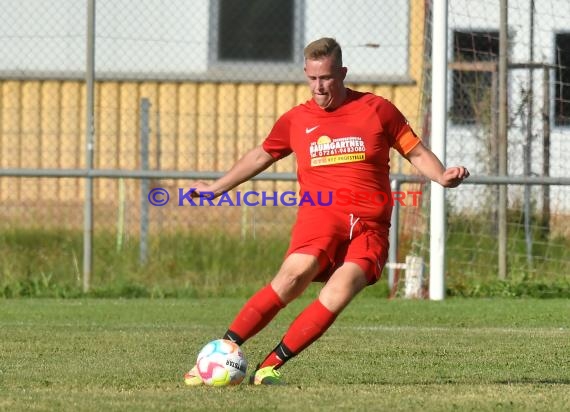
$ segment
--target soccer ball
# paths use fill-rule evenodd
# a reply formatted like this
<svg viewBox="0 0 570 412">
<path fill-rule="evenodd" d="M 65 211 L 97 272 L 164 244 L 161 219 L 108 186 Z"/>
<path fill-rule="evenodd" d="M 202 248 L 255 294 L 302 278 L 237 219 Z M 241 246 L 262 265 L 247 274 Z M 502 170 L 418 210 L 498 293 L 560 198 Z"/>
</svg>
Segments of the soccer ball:
<svg viewBox="0 0 570 412">
<path fill-rule="evenodd" d="M 196 365 L 200 376 L 205 384 L 211 386 L 217 386 L 236 385 L 242 382 L 245 376 L 247 367 L 247 361 L 241 348 L 235 343 L 229 340 L 219 339 L 210 342 L 204 346 L 198 355 Z"/>
</svg>

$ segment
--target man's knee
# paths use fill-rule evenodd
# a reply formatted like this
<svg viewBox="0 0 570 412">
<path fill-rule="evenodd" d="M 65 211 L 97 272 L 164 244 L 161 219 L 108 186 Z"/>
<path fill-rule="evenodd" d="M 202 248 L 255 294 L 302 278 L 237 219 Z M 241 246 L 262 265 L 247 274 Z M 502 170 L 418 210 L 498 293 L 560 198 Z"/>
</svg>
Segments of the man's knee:
<svg viewBox="0 0 570 412">
<path fill-rule="evenodd" d="M 318 259 L 314 256 L 310 255 L 293 253 L 286 258 L 279 271 L 272 281 L 272 286 L 277 293 L 284 301 L 288 302 L 298 296 L 307 286 L 317 274 L 319 269 Z"/>
<path fill-rule="evenodd" d="M 340 313 L 361 290 L 365 288 L 368 283 L 366 274 L 359 266 L 351 262 L 347 262 L 336 270 L 332 275 L 327 283 L 320 292 L 319 299 L 325 307 L 335 313 Z"/>
</svg>

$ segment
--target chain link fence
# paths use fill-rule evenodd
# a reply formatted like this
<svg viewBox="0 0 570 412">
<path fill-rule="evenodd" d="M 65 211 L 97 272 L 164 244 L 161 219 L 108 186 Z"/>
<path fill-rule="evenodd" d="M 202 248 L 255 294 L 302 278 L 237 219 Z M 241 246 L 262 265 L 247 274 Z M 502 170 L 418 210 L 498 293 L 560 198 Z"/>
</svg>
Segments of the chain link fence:
<svg viewBox="0 0 570 412">
<path fill-rule="evenodd" d="M 448 281 L 460 290 L 463 285 L 497 278 L 524 281 L 546 281 L 567 278 L 569 263 L 567 251 L 570 228 L 567 217 L 570 212 L 570 168 L 566 160 L 570 151 L 568 124 L 570 117 L 570 40 L 566 20 L 570 15 L 570 6 L 567 2 L 554 0 L 510 1 L 489 0 L 475 3 L 461 0 L 448 1 L 448 114 L 446 156 L 447 164 L 467 164 L 473 175 L 484 177 L 504 174 L 520 178 L 518 183 L 514 177 L 506 185 L 506 207 L 501 217 L 500 186 L 480 178 L 480 184 L 470 184 L 445 192 L 448 211 L 446 248 Z M 500 103 L 500 50 L 501 30 L 506 33 L 506 105 Z M 428 253 L 425 233 L 419 232 L 413 242 L 417 252 L 425 257 Z M 501 240 L 501 227 L 504 223 L 506 236 Z M 520 184 L 526 180 L 535 180 L 535 185 Z M 501 258 L 507 263 L 503 273 L 501 267 Z M 430 49 L 430 39 L 426 36 L 426 50 Z M 504 112 L 505 123 L 501 125 L 501 112 Z M 501 141 L 507 150 L 501 154 Z M 507 167 L 501 172 L 501 163 Z M 423 95 L 429 96 L 429 89 Z M 429 100 L 424 107 L 429 108 Z"/>
<path fill-rule="evenodd" d="M 166 236 L 188 237 L 205 232 L 237 239 L 264 241 L 277 237 L 286 240 L 297 210 L 282 203 L 251 207 L 235 200 L 218 206 L 192 206 L 184 196 L 195 178 L 213 178 L 230 167 L 245 152 L 262 141 L 279 115 L 311 97 L 302 74 L 302 48 L 310 41 L 323 36 L 335 37 L 342 44 L 350 88 L 375 92 L 393 101 L 423 138 L 429 143 L 430 2 L 415 0 L 302 1 L 290 0 L 240 2 L 233 0 L 158 1 L 0 0 L 0 48 L 0 171 L 0 229 L 6 233 L 24 231 L 34 239 L 30 246 L 40 248 L 46 232 L 80 234 L 84 227 L 87 159 L 93 153 L 93 170 L 101 172 L 93 181 L 94 284 L 109 280 L 108 274 L 146 263 L 164 252 Z M 509 175 L 570 177 L 566 156 L 570 151 L 567 126 L 570 122 L 570 37 L 565 25 L 570 15 L 569 5 L 563 0 L 509 1 Z M 500 0 L 487 0 L 477 3 L 449 0 L 449 119 L 447 143 L 447 164 L 466 164 L 475 175 L 497 175 L 498 90 L 497 73 Z M 509 210 L 509 255 L 518 273 L 553 273 L 567 269 L 569 186 L 509 186 L 508 190 Z M 496 185 L 468 185 L 446 193 L 449 206 L 448 243 L 449 278 L 497 276 Z M 417 253 L 428 259 L 428 186 L 407 182 L 401 191 L 424 191 L 419 204 L 400 208 L 398 261 L 404 261 L 407 253 Z M 240 186 L 239 191 L 282 194 L 297 191 L 293 156 L 274 165 L 266 177 Z M 64 266 L 75 277 L 80 270 L 81 250 L 71 246 L 52 259 L 39 259 L 32 271 L 55 273 Z M 94 49 L 94 104 L 91 125 L 88 99 L 89 47 Z M 113 260 L 97 251 L 104 243 L 132 263 L 114 268 Z M 394 155 L 391 169 L 394 174 L 414 174 L 404 159 Z M 170 198 L 165 206 L 153 206 L 148 193 L 160 188 L 156 199 Z M 4 275 L 20 270 L 3 256 Z M 123 251 L 136 247 L 141 252 L 130 256 Z M 174 266 L 172 277 L 185 275 Z M 88 30 L 90 17 L 94 19 L 93 31 Z"/>
</svg>

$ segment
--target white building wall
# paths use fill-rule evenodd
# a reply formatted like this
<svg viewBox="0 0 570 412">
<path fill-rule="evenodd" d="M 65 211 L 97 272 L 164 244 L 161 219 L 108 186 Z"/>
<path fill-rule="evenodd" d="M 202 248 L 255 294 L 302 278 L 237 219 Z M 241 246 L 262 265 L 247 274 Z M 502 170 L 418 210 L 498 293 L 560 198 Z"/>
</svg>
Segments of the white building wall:
<svg viewBox="0 0 570 412">
<path fill-rule="evenodd" d="M 128 77 L 134 73 L 144 76 L 151 74 L 155 77 L 179 75 L 199 75 L 205 80 L 211 67 L 210 54 L 214 48 L 212 32 L 216 30 L 215 9 L 217 2 L 212 0 L 96 0 L 96 71 L 101 74 Z M 409 0 L 378 1 L 374 0 L 312 0 L 295 2 L 302 9 L 297 12 L 302 41 L 297 46 L 298 61 L 302 61 L 302 48 L 310 41 L 323 36 L 336 37 L 343 47 L 346 61 L 350 63 L 350 75 L 356 78 L 383 79 L 408 77 L 408 40 Z M 69 0 L 0 0 L 0 71 L 33 75 L 37 73 L 50 74 L 83 73 L 86 65 L 86 15 L 87 1 Z M 377 44 L 376 48 L 362 47 L 367 44 Z M 279 72 L 272 79 L 279 81 Z"/>
<path fill-rule="evenodd" d="M 529 124 L 529 116 L 532 116 L 531 165 L 531 175 L 541 176 L 543 165 L 543 125 L 542 121 L 543 99 L 543 70 L 535 70 L 533 80 L 533 114 L 528 113 L 528 105 L 523 102 L 530 87 L 530 75 L 528 69 L 510 69 L 509 74 L 509 109 L 508 174 L 520 176 L 524 174 L 524 152 Z M 570 32 L 570 0 L 536 0 L 534 18 L 534 63 L 555 64 L 555 34 L 559 32 Z M 499 0 L 484 0 L 477 2 L 466 0 L 448 0 L 449 12 L 448 21 L 449 61 L 453 61 L 453 34 L 454 30 L 467 31 L 499 31 L 500 5 Z M 466 164 L 475 174 L 489 174 L 487 163 L 488 152 L 485 146 L 485 132 L 480 125 L 467 126 L 454 124 L 450 121 L 448 125 L 447 148 L 447 164 Z M 509 53 L 510 63 L 529 63 L 531 58 L 530 35 L 530 0 L 508 0 L 508 17 L 509 35 L 511 39 Z M 550 176 L 570 176 L 570 128 L 556 126 L 551 122 Z M 554 186 L 551 189 L 552 207 L 554 211 L 570 212 L 570 188 Z M 458 208 L 471 207 L 485 197 L 485 187 L 477 186 L 453 200 Z M 509 204 L 521 204 L 523 187 L 510 186 L 509 191 Z M 554 87 L 555 73 L 551 69 L 550 90 L 551 101 L 550 114 L 554 116 Z M 532 199 L 540 206 L 540 188 L 534 187 L 532 191 Z M 450 71 L 448 84 L 449 108 L 452 101 L 452 77 Z"/>
</svg>

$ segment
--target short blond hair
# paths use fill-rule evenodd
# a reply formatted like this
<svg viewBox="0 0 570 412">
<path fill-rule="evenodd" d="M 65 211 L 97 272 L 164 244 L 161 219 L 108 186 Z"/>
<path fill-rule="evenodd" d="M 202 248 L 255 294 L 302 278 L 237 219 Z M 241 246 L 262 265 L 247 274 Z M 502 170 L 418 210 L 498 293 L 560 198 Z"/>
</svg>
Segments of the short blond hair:
<svg viewBox="0 0 570 412">
<path fill-rule="evenodd" d="M 312 42 L 307 45 L 304 50 L 304 54 L 305 60 L 319 60 L 320 58 L 332 56 L 334 59 L 335 64 L 339 67 L 342 67 L 342 52 L 340 44 L 333 38 L 324 37 L 324 38 L 319 39 Z"/>
</svg>

